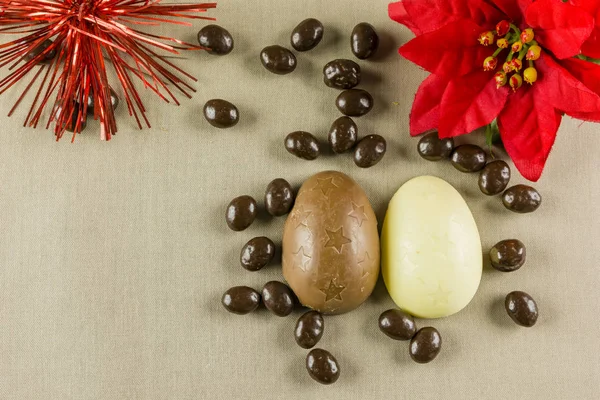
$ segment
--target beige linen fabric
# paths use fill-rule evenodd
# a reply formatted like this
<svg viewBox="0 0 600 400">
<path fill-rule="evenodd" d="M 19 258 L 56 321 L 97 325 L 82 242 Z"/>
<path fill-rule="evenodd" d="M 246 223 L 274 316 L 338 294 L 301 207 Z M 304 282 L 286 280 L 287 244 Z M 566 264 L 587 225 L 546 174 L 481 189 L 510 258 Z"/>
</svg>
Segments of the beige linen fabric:
<svg viewBox="0 0 600 400">
<path fill-rule="evenodd" d="M 600 395 L 600 276 L 598 261 L 600 181 L 598 177 L 599 126 L 565 119 L 543 179 L 536 185 L 545 199 L 537 213 L 519 216 L 504 210 L 499 197 L 487 198 L 477 190 L 477 176 L 458 173 L 447 162 L 427 163 L 416 154 L 416 140 L 408 136 L 408 117 L 414 93 L 426 74 L 397 55 L 395 48 L 413 37 L 407 29 L 387 19 L 387 1 L 336 0 L 332 1 L 224 0 L 213 14 L 236 38 L 235 52 L 223 58 L 195 52 L 178 63 L 198 77 L 197 94 L 179 107 L 163 104 L 148 93 L 144 95 L 153 129 L 138 131 L 123 106 L 118 110 L 120 133 L 110 143 L 100 142 L 96 121 L 72 144 L 67 139 L 55 144 L 51 132 L 20 127 L 28 107 L 21 107 L 13 118 L 2 117 L 2 143 L 0 154 L 0 400 L 121 399 L 423 399 L 598 399 Z M 431 365 L 418 365 L 409 360 L 407 343 L 389 340 L 376 328 L 379 313 L 394 306 L 380 281 L 373 296 L 355 312 L 326 319 L 326 332 L 319 345 L 336 355 L 343 371 L 337 384 L 326 388 L 312 381 L 303 367 L 307 352 L 296 345 L 292 334 L 297 315 L 280 319 L 263 311 L 243 317 L 227 314 L 220 304 L 220 295 L 231 286 L 244 284 L 259 288 L 269 280 L 282 278 L 279 264 L 256 273 L 245 272 L 237 262 L 241 245 L 254 236 L 267 235 L 279 243 L 284 220 L 263 217 L 243 233 L 233 233 L 224 222 L 224 208 L 232 197 L 247 193 L 261 200 L 268 181 L 281 176 L 298 186 L 312 174 L 330 168 L 348 173 L 364 187 L 381 222 L 389 200 L 398 187 L 414 176 L 433 173 L 456 186 L 470 205 L 480 229 L 484 252 L 501 239 L 518 238 L 528 246 L 528 261 L 520 271 L 506 275 L 486 267 L 478 294 L 467 308 L 455 316 L 435 321 L 418 321 L 418 326 L 434 325 L 443 335 L 443 351 Z M 339 115 L 333 103 L 337 92 L 322 85 L 321 68 L 329 59 L 350 57 L 349 34 L 356 22 L 371 21 L 382 35 L 382 50 L 377 60 L 363 62 L 364 85 L 375 97 L 376 107 L 371 114 L 357 120 L 361 135 L 376 133 L 388 138 L 388 153 L 379 166 L 363 171 L 354 166 L 351 155 L 323 156 L 313 163 L 294 159 L 283 148 L 283 137 L 293 130 L 308 130 L 324 141 L 331 122 Z M 318 17 L 326 25 L 325 41 L 314 51 L 298 55 L 298 71 L 284 78 L 269 73 L 259 64 L 259 50 L 269 44 L 288 45 L 290 30 L 305 17 Z M 515 326 L 504 312 L 503 297 L 512 290 L 525 290 L 538 300 L 541 317 L 531 330 Z M 201 107 L 209 98 L 225 98 L 240 107 L 241 121 L 237 127 L 222 131 L 211 127 L 201 116 Z M 159 31 L 193 41 L 202 22 L 192 28 L 166 27 Z M 17 92 L 2 98 L 1 112 L 6 115 Z M 472 142 L 483 144 L 482 137 L 469 137 Z M 516 173 L 512 183 L 525 182 Z"/>
</svg>

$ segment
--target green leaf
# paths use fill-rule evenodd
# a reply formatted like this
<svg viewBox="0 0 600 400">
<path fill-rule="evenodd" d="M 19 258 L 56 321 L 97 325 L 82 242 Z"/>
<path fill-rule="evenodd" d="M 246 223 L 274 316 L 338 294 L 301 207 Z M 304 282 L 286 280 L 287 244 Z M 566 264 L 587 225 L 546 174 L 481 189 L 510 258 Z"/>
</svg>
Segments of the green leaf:
<svg viewBox="0 0 600 400">
<path fill-rule="evenodd" d="M 497 120 L 494 120 L 492 123 L 486 126 L 485 138 L 486 144 L 491 154 L 492 158 L 495 158 L 493 151 L 493 145 L 501 140 Z"/>
<path fill-rule="evenodd" d="M 584 55 L 578 55 L 574 57 L 585 61 L 591 62 L 596 64 L 600 64 L 600 59 L 595 59 L 588 57 Z"/>
</svg>

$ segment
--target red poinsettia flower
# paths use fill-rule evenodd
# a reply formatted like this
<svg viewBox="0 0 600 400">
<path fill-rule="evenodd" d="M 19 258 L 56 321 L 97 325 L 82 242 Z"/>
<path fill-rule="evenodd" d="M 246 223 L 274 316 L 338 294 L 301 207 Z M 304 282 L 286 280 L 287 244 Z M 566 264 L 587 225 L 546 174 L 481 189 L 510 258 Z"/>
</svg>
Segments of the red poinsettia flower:
<svg viewBox="0 0 600 400">
<path fill-rule="evenodd" d="M 595 23 L 593 31 L 589 39 L 584 44 L 582 48 L 583 53 L 595 59 L 600 59 L 600 0 L 571 0 L 572 4 L 582 7 L 592 15 L 595 19 Z"/>
<path fill-rule="evenodd" d="M 539 179 L 564 115 L 588 121 L 600 122 L 600 67 L 592 58 L 600 58 L 600 0 L 451 0 L 406 0 L 389 5 L 389 14 L 392 19 L 407 26 L 417 37 L 400 48 L 400 54 L 431 73 L 417 91 L 410 119 L 411 135 L 416 135 L 437 128 L 440 137 L 451 137 L 468 133 L 488 125 L 497 126 L 506 150 L 523 176 L 533 182 Z"/>
</svg>

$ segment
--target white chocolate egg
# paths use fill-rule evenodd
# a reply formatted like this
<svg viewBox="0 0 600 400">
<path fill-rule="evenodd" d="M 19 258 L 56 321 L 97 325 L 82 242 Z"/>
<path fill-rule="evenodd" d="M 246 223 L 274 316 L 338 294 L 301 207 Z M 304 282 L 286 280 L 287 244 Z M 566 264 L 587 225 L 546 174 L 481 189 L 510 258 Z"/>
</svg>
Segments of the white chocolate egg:
<svg viewBox="0 0 600 400">
<path fill-rule="evenodd" d="M 431 176 L 421 176 L 413 179 L 404 184 L 395 194 L 389 204 L 384 223 L 381 238 L 381 265 L 383 278 L 389 293 L 397 306 L 416 317 L 425 318 L 438 318 L 448 316 L 458 312 L 468 305 L 476 293 L 480 283 L 482 272 L 482 252 L 479 232 L 472 214 L 464 199 L 455 188 L 442 179 Z"/>
</svg>

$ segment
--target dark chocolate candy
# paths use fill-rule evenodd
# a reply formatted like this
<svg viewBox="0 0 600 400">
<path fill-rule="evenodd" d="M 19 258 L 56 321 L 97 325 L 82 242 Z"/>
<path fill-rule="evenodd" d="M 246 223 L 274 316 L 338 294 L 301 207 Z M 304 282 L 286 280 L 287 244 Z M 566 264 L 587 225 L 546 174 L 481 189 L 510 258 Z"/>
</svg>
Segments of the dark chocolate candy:
<svg viewBox="0 0 600 400">
<path fill-rule="evenodd" d="M 354 157 L 354 161 L 357 166 L 361 168 L 369 168 L 379 163 L 385 155 L 387 146 L 386 141 L 381 135 L 369 135 L 361 139 L 355 149 Z"/>
<path fill-rule="evenodd" d="M 413 338 L 417 331 L 415 322 L 412 316 L 399 309 L 391 309 L 382 313 L 379 318 L 379 327 L 381 331 L 394 340 L 409 340 Z"/>
<path fill-rule="evenodd" d="M 528 185 L 518 184 L 506 190 L 503 195 L 503 203 L 506 208 L 517 213 L 529 213 L 537 210 L 541 204 L 542 198 L 539 192 L 534 188 Z"/>
<path fill-rule="evenodd" d="M 321 42 L 324 32 L 324 28 L 322 23 L 316 19 L 312 18 L 308 18 L 295 27 L 291 35 L 291 44 L 294 49 L 301 52 L 312 50 Z"/>
<path fill-rule="evenodd" d="M 365 115 L 371 111 L 374 105 L 374 99 L 367 91 L 360 89 L 351 89 L 343 92 L 336 98 L 336 105 L 339 111 L 346 116 L 355 117 L 359 117 Z"/>
<path fill-rule="evenodd" d="M 266 210 L 273 216 L 282 216 L 289 213 L 293 205 L 295 197 L 293 189 L 289 183 L 285 179 L 278 178 L 269 183 L 266 190 L 264 202 Z"/>
<path fill-rule="evenodd" d="M 239 122 L 239 112 L 236 106 L 226 100 L 218 99 L 212 99 L 207 102 L 204 107 L 203 112 L 206 119 L 212 126 L 222 129 L 233 127 Z"/>
<path fill-rule="evenodd" d="M 249 271 L 257 271 L 263 268 L 271 262 L 275 254 L 275 244 L 268 237 L 256 237 L 247 242 L 241 250 L 240 261 L 242 267 Z"/>
<path fill-rule="evenodd" d="M 71 115 L 69 120 L 66 125 L 65 130 L 69 132 L 74 132 L 77 126 L 78 118 L 80 125 L 80 133 L 86 128 L 87 124 L 87 119 L 85 115 L 83 115 L 83 111 L 81 107 L 78 103 L 74 102 L 74 108 Z M 56 112 L 55 116 L 55 120 L 57 120 L 62 112 L 62 108 L 59 106 Z"/>
<path fill-rule="evenodd" d="M 257 203 L 251 196 L 241 196 L 232 200 L 229 204 L 226 211 L 226 221 L 230 229 L 237 231 L 242 231 L 249 227 L 254 221 L 257 215 Z"/>
<path fill-rule="evenodd" d="M 506 189 L 511 177 L 511 172 L 510 168 L 506 162 L 501 160 L 496 160 L 487 164 L 480 173 L 478 184 L 481 191 L 485 194 L 490 196 L 499 194 Z"/>
<path fill-rule="evenodd" d="M 260 54 L 260 58 L 263 65 L 266 69 L 275 74 L 282 75 L 288 74 L 292 72 L 296 69 L 297 63 L 296 57 L 294 55 L 290 50 L 278 45 L 264 47 Z"/>
<path fill-rule="evenodd" d="M 315 160 L 320 154 L 320 146 L 318 140 L 310 133 L 302 131 L 296 131 L 287 135 L 284 143 L 287 151 L 299 158 L 306 160 Z"/>
<path fill-rule="evenodd" d="M 531 327 L 535 325 L 537 321 L 539 313 L 537 304 L 533 298 L 527 293 L 520 291 L 513 291 L 506 296 L 505 303 L 505 308 L 508 314 L 515 323 L 524 327 Z"/>
<path fill-rule="evenodd" d="M 491 265 L 496 269 L 503 272 L 510 272 L 518 270 L 525 263 L 526 257 L 526 250 L 525 246 L 521 241 L 514 239 L 499 241 L 490 251 L 490 255 Z"/>
<path fill-rule="evenodd" d="M 280 317 L 288 316 L 293 311 L 296 302 L 295 295 L 288 286 L 283 283 L 276 281 L 272 281 L 265 284 L 262 291 L 262 297 L 265 307 L 274 314 Z"/>
<path fill-rule="evenodd" d="M 454 142 L 453 138 L 448 138 L 440 139 L 437 130 L 436 132 L 432 132 L 425 135 L 419 140 L 417 148 L 420 156 L 429 161 L 439 161 L 446 158 L 449 158 L 454 148 Z"/>
<path fill-rule="evenodd" d="M 333 152 L 339 154 L 348 151 L 354 147 L 357 141 L 358 131 L 356 123 L 349 117 L 344 116 L 337 119 L 331 126 L 328 137 L 329 143 Z"/>
<path fill-rule="evenodd" d="M 46 51 L 53 43 L 53 41 L 49 39 L 46 39 L 39 45 L 25 55 L 25 61 L 31 61 L 42 53 Z M 56 47 L 46 52 L 42 57 L 42 61 L 49 61 L 53 59 L 56 55 Z"/>
<path fill-rule="evenodd" d="M 113 111 L 117 109 L 120 103 L 119 98 L 116 92 L 111 88 L 110 89 L 110 98 L 111 104 Z M 95 102 L 94 97 L 90 94 L 88 97 L 87 106 L 87 110 L 88 114 L 93 115 L 94 115 L 95 111 Z"/>
<path fill-rule="evenodd" d="M 346 89 L 350 89 L 355 87 L 361 82 L 361 69 L 359 65 L 353 61 L 345 59 L 336 59 L 326 64 L 323 69 L 324 83 L 329 87 L 345 90 Z"/>
<path fill-rule="evenodd" d="M 325 350 L 321 349 L 313 349 L 308 353 L 306 360 L 306 367 L 309 374 L 314 380 L 322 384 L 332 384 L 336 382 L 340 375 L 340 369 L 337 360 L 332 354 Z"/>
<path fill-rule="evenodd" d="M 480 171 L 486 166 L 487 156 L 484 150 L 478 146 L 470 144 L 466 144 L 456 147 L 451 155 L 451 159 L 452 163 L 457 170 L 467 173 Z"/>
<path fill-rule="evenodd" d="M 351 48 L 354 55 L 361 60 L 367 59 L 373 56 L 376 52 L 379 46 L 379 37 L 372 25 L 364 22 L 355 26 L 352 32 L 351 39 Z"/>
<path fill-rule="evenodd" d="M 311 310 L 302 315 L 297 321 L 295 328 L 295 340 L 300 347 L 307 349 L 314 347 L 320 340 L 324 332 L 324 320 L 322 315 L 318 311 Z"/>
<path fill-rule="evenodd" d="M 220 26 L 212 24 L 204 27 L 198 32 L 198 42 L 209 54 L 222 56 L 221 55 L 228 55 L 234 48 L 234 40 L 230 33 L 225 29 Z"/>
<path fill-rule="evenodd" d="M 413 360 L 418 363 L 428 363 L 434 360 L 441 350 L 442 340 L 440 333 L 434 327 L 426 327 L 419 330 L 412 339 L 410 343 L 409 350 L 410 355 Z"/>
<path fill-rule="evenodd" d="M 260 294 L 255 290 L 246 286 L 235 286 L 226 291 L 222 297 L 222 304 L 229 312 L 241 315 L 247 314 L 255 310 L 259 306 L 261 298 Z"/>
</svg>

